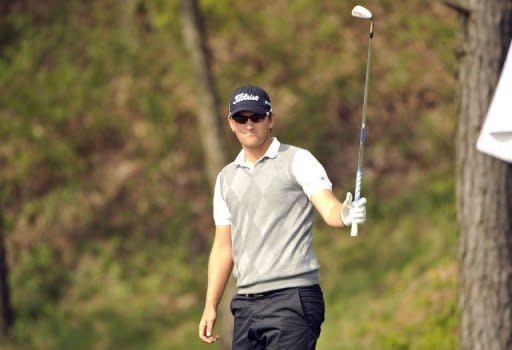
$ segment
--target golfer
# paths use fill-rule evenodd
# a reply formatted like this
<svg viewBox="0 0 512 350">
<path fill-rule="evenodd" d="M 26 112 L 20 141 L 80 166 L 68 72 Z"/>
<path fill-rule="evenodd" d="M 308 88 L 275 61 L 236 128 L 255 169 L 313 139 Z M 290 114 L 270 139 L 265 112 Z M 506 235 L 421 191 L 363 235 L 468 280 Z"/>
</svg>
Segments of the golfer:
<svg viewBox="0 0 512 350">
<path fill-rule="evenodd" d="M 322 291 L 319 285 L 319 265 L 312 247 L 314 206 L 327 224 L 334 227 L 340 227 L 364 223 L 366 216 L 366 199 L 362 198 L 355 204 L 352 200 L 352 196 L 349 192 L 343 204 L 332 193 L 332 185 L 323 167 L 311 153 L 304 149 L 281 143 L 271 133 L 275 120 L 269 96 L 262 88 L 254 85 L 245 85 L 234 90 L 230 100 L 228 122 L 243 148 L 236 159 L 221 170 L 216 179 L 213 212 L 216 229 L 208 267 L 208 284 L 204 311 L 199 324 L 199 338 L 208 344 L 217 341 L 219 337 L 213 334 L 218 307 L 231 271 L 237 279 L 237 293 L 231 301 L 231 311 L 234 317 L 234 325 L 232 345 L 234 350 L 249 349 L 315 349 L 324 317 L 324 303 Z"/>
</svg>

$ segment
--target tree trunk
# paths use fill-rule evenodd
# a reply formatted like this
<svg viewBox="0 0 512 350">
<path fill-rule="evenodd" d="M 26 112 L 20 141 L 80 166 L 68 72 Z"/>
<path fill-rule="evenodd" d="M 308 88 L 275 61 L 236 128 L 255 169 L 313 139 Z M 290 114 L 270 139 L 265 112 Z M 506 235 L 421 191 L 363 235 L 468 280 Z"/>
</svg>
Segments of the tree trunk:
<svg viewBox="0 0 512 350">
<path fill-rule="evenodd" d="M 10 298 L 9 277 L 9 271 L 7 261 L 5 244 L 4 211 L 4 187 L 0 185 L 0 331 L 3 336 L 7 338 L 10 328 L 12 327 L 14 320 L 14 313 Z M 6 21 L 12 10 L 15 0 L 0 0 L 0 57 L 4 48 L 17 39 L 17 34 L 12 27 L 11 24 Z"/>
<path fill-rule="evenodd" d="M 456 147 L 457 184 L 456 188 L 459 241 L 459 285 L 460 341 L 461 349 L 503 350 L 512 348 L 512 165 L 476 151 L 476 142 L 497 83 L 510 41 L 512 24 L 512 0 L 469 0 L 457 3 L 457 8 L 462 14 L 461 56 L 459 76 L 460 100 Z"/>
<path fill-rule="evenodd" d="M 217 112 L 217 96 L 207 48 L 207 41 L 201 16 L 197 0 L 181 0 L 182 15 L 181 16 L 184 41 L 191 59 L 197 82 L 198 104 L 197 118 L 203 149 L 205 153 L 205 165 L 209 181 L 213 189 L 215 179 L 217 174 L 226 163 L 227 158 L 222 133 L 221 119 Z"/>
<path fill-rule="evenodd" d="M 1 331 L 4 336 L 7 336 L 10 328 L 11 328 L 14 319 L 12 306 L 10 300 L 10 293 L 8 280 L 9 274 L 9 270 L 7 264 L 6 252 L 5 248 L 4 227 L 3 209 L 0 205 L 0 325 Z"/>
<path fill-rule="evenodd" d="M 7 19 L 11 12 L 14 4 L 15 0 L 0 0 L 0 58 L 5 47 L 12 43 L 16 40 L 18 35 L 13 28 L 11 23 L 8 23 Z"/>
<path fill-rule="evenodd" d="M 207 46 L 207 41 L 197 0 L 181 0 L 181 14 L 183 38 L 191 60 L 196 77 L 198 101 L 198 107 L 197 116 L 200 136 L 204 153 L 205 166 L 210 184 L 213 190 L 217 174 L 226 163 L 227 157 L 222 132 L 221 119 L 217 112 L 217 97 Z M 221 348 L 227 350 L 231 348 L 233 321 L 229 306 L 231 299 L 235 292 L 235 286 L 232 277 L 227 286 L 220 306 L 218 322 L 221 333 Z"/>
</svg>

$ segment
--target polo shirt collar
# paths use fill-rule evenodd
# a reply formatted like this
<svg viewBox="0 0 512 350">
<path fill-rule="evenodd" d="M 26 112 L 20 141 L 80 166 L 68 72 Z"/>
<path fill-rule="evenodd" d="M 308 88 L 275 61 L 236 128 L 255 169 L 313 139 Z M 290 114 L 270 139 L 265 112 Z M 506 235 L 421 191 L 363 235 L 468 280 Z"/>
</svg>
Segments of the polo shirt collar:
<svg viewBox="0 0 512 350">
<path fill-rule="evenodd" d="M 267 158 L 276 158 L 277 155 L 280 147 L 280 143 L 275 136 L 274 138 L 273 136 L 271 144 L 265 153 L 261 158 L 257 160 L 255 164 L 261 161 L 262 159 Z M 245 153 L 243 149 L 242 149 L 237 156 L 234 162 L 237 166 L 252 168 L 250 167 L 254 166 L 250 164 L 245 161 Z"/>
</svg>

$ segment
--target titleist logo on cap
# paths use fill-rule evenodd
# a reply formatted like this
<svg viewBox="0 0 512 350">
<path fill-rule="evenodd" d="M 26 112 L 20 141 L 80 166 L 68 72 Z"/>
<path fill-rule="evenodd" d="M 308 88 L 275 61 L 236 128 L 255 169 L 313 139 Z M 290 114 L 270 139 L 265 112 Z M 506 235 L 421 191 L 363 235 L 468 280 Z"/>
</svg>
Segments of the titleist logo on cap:
<svg viewBox="0 0 512 350">
<path fill-rule="evenodd" d="M 231 103 L 236 104 L 240 102 L 250 100 L 257 101 L 259 100 L 259 96 L 254 95 L 245 93 L 241 93 L 236 95 L 233 102 Z"/>
</svg>

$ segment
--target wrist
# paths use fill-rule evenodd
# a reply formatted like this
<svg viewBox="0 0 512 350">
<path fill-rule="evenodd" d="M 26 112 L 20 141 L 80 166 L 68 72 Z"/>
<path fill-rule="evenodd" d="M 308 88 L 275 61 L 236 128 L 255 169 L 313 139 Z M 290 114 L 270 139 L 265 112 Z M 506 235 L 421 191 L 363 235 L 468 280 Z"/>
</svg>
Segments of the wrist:
<svg viewBox="0 0 512 350">
<path fill-rule="evenodd" d="M 345 226 L 349 226 L 351 223 L 350 212 L 350 208 L 348 207 L 344 204 L 343 203 L 340 212 L 340 219 L 341 223 Z"/>
<path fill-rule="evenodd" d="M 218 307 L 219 302 L 218 301 L 206 299 L 204 309 L 212 311 L 210 310 L 216 311 Z"/>
</svg>

